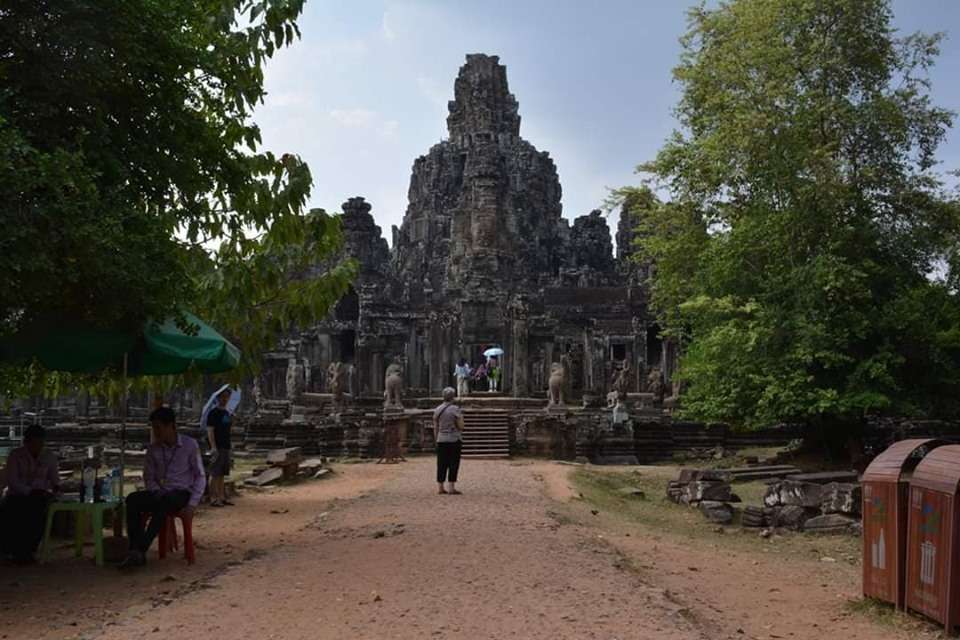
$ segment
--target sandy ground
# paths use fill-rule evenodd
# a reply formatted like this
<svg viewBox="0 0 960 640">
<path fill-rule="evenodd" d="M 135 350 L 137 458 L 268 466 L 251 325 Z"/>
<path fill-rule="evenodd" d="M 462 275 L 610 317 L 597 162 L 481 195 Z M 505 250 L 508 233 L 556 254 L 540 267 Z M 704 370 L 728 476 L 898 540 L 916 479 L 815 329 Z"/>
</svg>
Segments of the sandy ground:
<svg viewBox="0 0 960 640">
<path fill-rule="evenodd" d="M 4 567 L 0 582 L 0 638 L 74 638 L 116 640 L 145 637 L 226 637 L 239 639 L 410 638 L 655 638 L 659 639 L 770 638 L 845 638 L 898 639 L 907 635 L 844 612 L 843 603 L 858 594 L 857 568 L 804 558 L 786 560 L 730 550 L 720 545 L 679 545 L 606 513 L 593 514 L 568 486 L 568 467 L 548 462 L 512 461 L 467 461 L 463 469 L 462 496 L 436 496 L 432 460 L 420 458 L 400 465 L 349 465 L 338 468 L 335 478 L 264 493 L 246 494 L 234 509 L 206 510 L 194 525 L 200 545 L 198 564 L 189 568 L 179 557 L 153 562 L 133 577 L 64 556 L 49 566 L 22 570 Z"/>
</svg>

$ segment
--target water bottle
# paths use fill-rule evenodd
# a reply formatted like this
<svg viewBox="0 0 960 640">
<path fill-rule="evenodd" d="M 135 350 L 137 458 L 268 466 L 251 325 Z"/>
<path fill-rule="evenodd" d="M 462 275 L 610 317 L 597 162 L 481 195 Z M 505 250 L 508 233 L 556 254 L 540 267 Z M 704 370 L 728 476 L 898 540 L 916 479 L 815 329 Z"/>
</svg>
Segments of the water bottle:
<svg viewBox="0 0 960 640">
<path fill-rule="evenodd" d="M 100 496 L 102 502 L 110 503 L 114 501 L 112 493 L 112 469 L 102 478 Z"/>
<path fill-rule="evenodd" d="M 94 503 L 94 493 L 96 478 L 96 469 L 92 466 L 85 466 L 82 472 L 83 492 L 84 503 Z"/>
<path fill-rule="evenodd" d="M 121 476 L 121 471 L 119 467 L 113 469 L 111 476 L 111 495 L 114 501 L 123 502 L 123 497 L 120 492 Z"/>
</svg>

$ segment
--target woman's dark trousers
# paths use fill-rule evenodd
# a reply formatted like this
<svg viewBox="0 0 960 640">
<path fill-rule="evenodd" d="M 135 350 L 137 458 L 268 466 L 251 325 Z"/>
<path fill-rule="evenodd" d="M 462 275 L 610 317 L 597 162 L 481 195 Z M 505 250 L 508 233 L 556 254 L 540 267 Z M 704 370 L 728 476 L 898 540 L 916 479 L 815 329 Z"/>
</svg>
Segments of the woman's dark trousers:
<svg viewBox="0 0 960 640">
<path fill-rule="evenodd" d="M 457 481 L 458 474 L 460 463 L 462 446 L 462 442 L 441 442 L 437 444 L 437 482 L 442 483 L 446 481 L 453 483 Z"/>
</svg>

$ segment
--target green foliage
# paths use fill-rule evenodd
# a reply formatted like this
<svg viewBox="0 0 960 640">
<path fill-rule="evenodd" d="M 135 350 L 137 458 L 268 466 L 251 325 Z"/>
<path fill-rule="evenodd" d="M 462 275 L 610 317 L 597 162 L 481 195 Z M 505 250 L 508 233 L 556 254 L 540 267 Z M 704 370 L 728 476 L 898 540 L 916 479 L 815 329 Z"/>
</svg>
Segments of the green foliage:
<svg viewBox="0 0 960 640">
<path fill-rule="evenodd" d="M 960 304 L 950 260 L 957 253 L 960 224 L 957 201 L 946 194 L 935 170 L 935 152 L 954 116 L 930 103 L 927 73 L 937 55 L 940 36 L 914 35 L 899 39 L 892 29 L 889 4 L 882 0 L 733 0 L 713 9 L 692 9 L 682 57 L 674 73 L 684 92 L 676 111 L 683 128 L 668 140 L 654 161 L 639 167 L 670 195 L 670 203 L 648 200 L 639 212 L 641 258 L 656 262 L 653 304 L 667 332 L 685 337 L 679 376 L 690 385 L 682 405 L 689 416 L 755 426 L 781 420 L 856 420 L 871 412 L 904 412 L 940 415 L 960 412 L 955 390 L 960 382 Z"/>
<path fill-rule="evenodd" d="M 237 343 L 246 356 L 243 374 L 257 367 L 254 356 L 296 322 L 320 318 L 348 287 L 356 265 L 333 259 L 342 239 L 337 219 L 322 211 L 304 212 L 312 181 L 308 167 L 298 157 L 260 150 L 261 135 L 250 115 L 264 96 L 262 66 L 277 50 L 300 37 L 296 22 L 304 0 L 11 0 L 0 5 L 0 217 L 0 332 L 12 332 L 37 318 L 53 316 L 82 319 L 105 326 L 138 326 L 148 317 L 162 317 L 179 309 L 191 309 Z M 296 277 L 320 263 L 330 266 L 308 282 Z"/>
</svg>

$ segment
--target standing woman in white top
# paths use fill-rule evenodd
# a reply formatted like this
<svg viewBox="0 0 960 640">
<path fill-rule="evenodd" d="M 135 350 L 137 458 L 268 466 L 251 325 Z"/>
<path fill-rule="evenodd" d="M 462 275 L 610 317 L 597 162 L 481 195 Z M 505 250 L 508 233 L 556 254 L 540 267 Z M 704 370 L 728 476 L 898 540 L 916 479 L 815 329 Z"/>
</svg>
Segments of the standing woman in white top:
<svg viewBox="0 0 960 640">
<path fill-rule="evenodd" d="M 437 472 L 438 494 L 461 495 L 454 485 L 457 481 L 462 449 L 462 433 L 465 426 L 461 409 L 454 402 L 456 391 L 450 387 L 443 389 L 443 403 L 434 410 L 433 417 L 434 432 L 436 436 L 437 460 Z M 449 491 L 444 486 L 444 482 L 448 483 Z"/>
<path fill-rule="evenodd" d="M 455 368 L 455 376 L 457 387 L 456 393 L 458 398 L 463 398 L 468 394 L 469 390 L 467 381 L 471 373 L 470 367 L 465 359 L 461 358 Z"/>
</svg>

